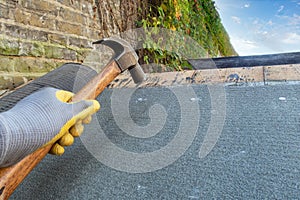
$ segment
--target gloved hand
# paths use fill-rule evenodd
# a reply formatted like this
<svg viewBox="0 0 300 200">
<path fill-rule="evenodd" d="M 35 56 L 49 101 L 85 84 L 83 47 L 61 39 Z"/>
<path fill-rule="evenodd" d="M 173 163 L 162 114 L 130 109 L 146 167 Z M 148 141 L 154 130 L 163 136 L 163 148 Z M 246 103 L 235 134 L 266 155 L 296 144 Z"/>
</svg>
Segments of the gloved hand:
<svg viewBox="0 0 300 200">
<path fill-rule="evenodd" d="M 42 147 L 53 143 L 50 153 L 60 155 L 64 153 L 64 147 L 72 144 L 75 139 L 72 137 L 77 137 L 82 133 L 83 129 L 82 122 L 86 123 L 90 121 L 91 115 L 97 111 L 100 107 L 99 103 L 95 100 L 88 100 L 72 103 L 66 103 L 73 95 L 73 93 L 53 88 L 44 88 L 21 100 L 11 109 L 5 112 L 0 113 L 0 167 L 5 167 L 16 163 L 29 154 Z"/>
</svg>

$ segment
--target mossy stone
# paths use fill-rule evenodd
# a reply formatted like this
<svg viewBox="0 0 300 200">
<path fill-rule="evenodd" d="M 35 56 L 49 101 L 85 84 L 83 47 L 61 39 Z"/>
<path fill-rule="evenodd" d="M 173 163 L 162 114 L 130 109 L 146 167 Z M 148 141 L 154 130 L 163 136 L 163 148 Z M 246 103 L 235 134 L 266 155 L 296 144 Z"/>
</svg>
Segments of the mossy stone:
<svg viewBox="0 0 300 200">
<path fill-rule="evenodd" d="M 5 39 L 1 38 L 0 39 L 0 55 L 18 55 L 20 50 L 20 46 L 18 42 L 16 41 L 9 41 Z"/>
</svg>

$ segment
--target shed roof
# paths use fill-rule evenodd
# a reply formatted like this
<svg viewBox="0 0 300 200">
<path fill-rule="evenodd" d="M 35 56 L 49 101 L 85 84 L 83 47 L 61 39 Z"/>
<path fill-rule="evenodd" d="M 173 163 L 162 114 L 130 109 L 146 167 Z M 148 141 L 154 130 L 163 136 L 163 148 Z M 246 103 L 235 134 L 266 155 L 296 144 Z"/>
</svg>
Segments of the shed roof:
<svg viewBox="0 0 300 200">
<path fill-rule="evenodd" d="M 268 198 L 282 199 L 299 197 L 300 161 L 299 147 L 300 143 L 300 106 L 299 102 L 300 94 L 300 88 L 298 82 L 278 82 L 271 84 L 260 82 L 254 86 L 250 84 L 232 85 L 220 84 L 224 88 L 225 98 L 218 103 L 225 105 L 226 111 L 224 126 L 214 146 L 207 156 L 200 158 L 199 151 L 208 133 L 212 114 L 219 110 L 212 110 L 212 104 L 209 86 L 200 84 L 159 87 L 147 87 L 133 90 L 128 108 L 131 118 L 136 124 L 128 124 L 128 130 L 132 126 L 145 126 L 151 122 L 150 117 L 164 119 L 164 113 L 159 111 L 160 107 L 152 107 L 158 104 L 164 107 L 166 116 L 162 128 L 153 136 L 146 138 L 130 135 L 120 128 L 117 119 L 122 121 L 123 111 L 114 110 L 112 103 L 113 95 L 117 96 L 123 91 L 130 92 L 128 88 L 114 89 L 105 90 L 98 99 L 102 107 L 95 118 L 97 122 L 86 126 L 87 139 L 77 140 L 74 146 L 70 147 L 62 157 L 47 156 L 40 164 L 24 181 L 10 199 L 170 199 L 241 198 L 245 199 Z M 165 155 L 158 153 L 151 164 L 146 156 L 162 149 L 178 136 L 182 120 L 189 120 L 189 124 L 197 124 L 196 134 L 188 148 L 173 162 L 163 167 Z M 145 155 L 145 162 L 138 167 L 144 167 L 150 171 L 146 173 L 130 173 L 130 165 L 127 161 L 127 154 L 110 154 L 112 145 L 97 139 L 106 137 L 113 144 L 124 151 Z M 184 113 L 191 118 L 182 118 L 182 113 L 190 110 L 184 110 L 173 90 L 183 89 L 189 90 L 191 86 L 196 96 L 188 96 L 192 93 L 186 93 L 185 98 L 189 101 L 188 105 L 199 107 L 199 112 Z M 97 160 L 94 156 L 98 153 L 92 152 L 88 145 L 93 145 L 100 155 Z M 148 167 L 156 163 L 162 168 L 151 171 Z M 183 131 L 188 137 L 192 134 Z M 155 111 L 149 115 L 149 109 Z M 154 126 L 149 128 L 153 129 L 158 128 Z M 97 135 L 102 137 L 91 137 Z"/>
</svg>

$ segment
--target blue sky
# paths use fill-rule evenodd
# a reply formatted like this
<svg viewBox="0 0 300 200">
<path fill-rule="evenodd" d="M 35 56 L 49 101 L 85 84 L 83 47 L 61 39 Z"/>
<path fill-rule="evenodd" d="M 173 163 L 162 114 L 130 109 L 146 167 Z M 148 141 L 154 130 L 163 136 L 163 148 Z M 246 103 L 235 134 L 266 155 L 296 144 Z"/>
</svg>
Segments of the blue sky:
<svg viewBox="0 0 300 200">
<path fill-rule="evenodd" d="M 218 11 L 221 17 L 222 22 L 226 29 L 231 39 L 231 42 L 239 55 L 254 55 L 287 52 L 300 52 L 300 0 L 215 0 Z"/>
</svg>

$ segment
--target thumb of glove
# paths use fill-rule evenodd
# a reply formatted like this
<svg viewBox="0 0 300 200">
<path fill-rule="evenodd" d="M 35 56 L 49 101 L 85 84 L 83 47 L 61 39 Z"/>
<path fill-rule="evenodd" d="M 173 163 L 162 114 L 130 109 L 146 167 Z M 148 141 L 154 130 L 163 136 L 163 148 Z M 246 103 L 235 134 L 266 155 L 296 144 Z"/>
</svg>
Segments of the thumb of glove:
<svg viewBox="0 0 300 200">
<path fill-rule="evenodd" d="M 94 100 L 84 100 L 77 102 L 66 103 L 66 101 L 71 98 L 66 98 L 62 99 L 61 97 L 63 96 L 65 97 L 69 95 L 71 93 L 60 90 L 60 91 L 56 92 L 60 95 L 56 95 L 58 100 L 62 101 L 65 105 L 63 114 L 60 116 L 64 118 L 61 120 L 66 122 L 61 128 L 58 134 L 45 145 L 52 144 L 65 135 L 69 133 L 70 128 L 74 126 L 77 123 L 81 123 L 82 121 L 90 116 L 100 109 L 100 105 L 98 101 Z"/>
<path fill-rule="evenodd" d="M 81 119 L 83 119 L 88 116 L 87 114 L 96 112 L 100 108 L 99 104 L 95 103 L 95 101 L 87 100 L 83 100 L 78 102 L 72 103 L 70 103 L 73 116 L 73 117 L 77 116 Z M 87 109 L 88 109 L 88 111 L 84 111 Z"/>
<path fill-rule="evenodd" d="M 47 143 L 46 145 L 50 144 L 54 144 L 51 149 L 50 152 L 51 154 L 60 155 L 64 153 L 64 147 L 62 146 L 68 146 L 72 144 L 74 140 L 73 136 L 76 137 L 80 135 L 83 131 L 82 121 L 89 117 L 98 110 L 100 109 L 100 104 L 95 100 L 82 100 L 82 101 L 71 103 L 64 103 L 67 107 L 63 116 L 64 116 L 64 121 L 67 121 L 66 122 L 62 127 L 58 134 Z M 62 91 L 58 91 L 56 96 L 59 100 L 63 101 L 63 102 L 68 100 L 70 98 L 61 99 L 63 98 L 59 98 L 63 96 L 65 97 L 69 95 L 70 95 L 70 93 Z M 70 133 L 71 128 L 71 126 L 73 131 L 71 131 L 73 134 Z M 75 128 L 74 127 L 81 127 L 81 129 Z M 76 125 L 80 125 L 81 126 L 76 126 Z"/>
<path fill-rule="evenodd" d="M 90 114 L 92 114 L 101 108 L 98 102 L 94 100 L 83 100 L 76 102 L 66 103 L 75 95 L 72 93 L 67 91 L 61 90 L 55 90 L 56 95 L 55 95 L 58 100 L 66 105 L 65 109 L 63 114 L 65 119 L 70 120 L 72 117 L 77 116 L 81 118 L 86 116 L 84 116 L 86 112 L 90 112 Z M 87 109 L 88 109 L 88 111 L 84 111 Z"/>
</svg>

